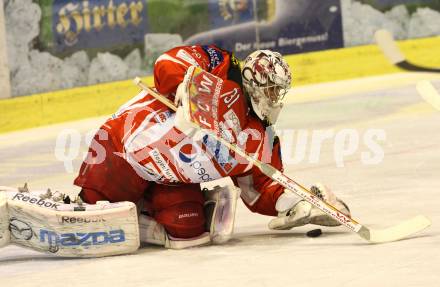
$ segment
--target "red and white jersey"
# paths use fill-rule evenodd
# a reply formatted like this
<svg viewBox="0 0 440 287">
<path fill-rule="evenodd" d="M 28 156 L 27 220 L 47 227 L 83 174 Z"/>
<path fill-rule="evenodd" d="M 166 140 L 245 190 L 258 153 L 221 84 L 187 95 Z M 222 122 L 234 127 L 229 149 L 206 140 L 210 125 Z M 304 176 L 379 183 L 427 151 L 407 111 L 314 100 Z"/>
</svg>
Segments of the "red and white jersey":
<svg viewBox="0 0 440 287">
<path fill-rule="evenodd" d="M 122 159 L 130 165 L 135 172 L 123 167 L 118 169 L 118 177 L 124 178 L 131 189 L 141 186 L 139 179 L 160 184 L 172 184 L 197 183 L 213 180 L 230 175 L 242 190 L 242 198 L 251 210 L 268 215 L 276 215 L 275 202 L 284 189 L 243 158 L 231 151 L 211 136 L 202 131 L 197 138 L 189 137 L 174 127 L 175 113 L 143 90 L 135 97 L 120 108 L 101 128 L 91 145 L 89 156 L 83 164 L 80 173 L 75 181 L 76 185 L 97 189 L 106 187 L 96 181 L 113 180 L 107 173 L 122 165 L 118 162 Z M 159 57 L 154 70 L 156 90 L 172 99 L 178 84 L 182 81 L 187 68 L 192 65 L 196 65 L 223 79 L 223 84 L 218 90 L 220 100 L 224 94 L 229 95 L 234 89 L 238 91 L 238 98 L 229 106 L 230 101 L 219 107 L 219 113 L 222 117 L 222 122 L 232 121 L 235 125 L 226 125 L 226 129 L 230 130 L 232 135 L 230 141 L 262 161 L 270 163 L 276 168 L 282 170 L 281 156 L 279 143 L 271 128 L 265 127 L 260 120 L 249 114 L 246 100 L 241 91 L 239 80 L 231 81 L 228 76 L 236 75 L 234 59 L 229 53 L 214 46 L 177 47 Z M 100 148 L 96 145 L 104 146 L 104 150 L 115 155 L 98 162 Z M 104 133 L 107 143 L 99 137 Z"/>
<path fill-rule="evenodd" d="M 108 133 L 117 151 L 135 170 L 139 176 L 146 180 L 164 184 L 187 183 L 198 183 L 212 180 L 227 176 L 241 175 L 249 171 L 253 167 L 248 162 L 231 151 L 214 138 L 203 131 L 195 138 L 191 138 L 174 127 L 175 113 L 169 110 L 166 106 L 144 91 L 142 91 L 130 102 L 119 109 L 101 128 Z M 263 157 L 265 130 L 259 121 L 253 118 L 243 117 L 244 113 L 238 113 L 235 105 L 227 112 L 235 114 L 239 135 L 231 140 L 250 154 L 255 154 L 259 158 Z M 240 122 L 247 124 L 240 128 Z"/>
</svg>

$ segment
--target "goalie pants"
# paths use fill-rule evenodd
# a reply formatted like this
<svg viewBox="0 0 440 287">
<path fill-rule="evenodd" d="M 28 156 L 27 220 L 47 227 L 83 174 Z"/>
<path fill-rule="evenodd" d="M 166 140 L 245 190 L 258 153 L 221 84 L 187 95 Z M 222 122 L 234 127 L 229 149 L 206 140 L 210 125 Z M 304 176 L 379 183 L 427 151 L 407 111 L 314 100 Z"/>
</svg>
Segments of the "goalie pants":
<svg viewBox="0 0 440 287">
<path fill-rule="evenodd" d="M 184 184 L 175 186 L 161 185 L 151 182 L 145 193 L 143 212 L 147 212 L 149 216 L 153 217 L 158 223 L 162 224 L 169 235 L 176 238 L 190 238 L 198 236 L 205 232 L 205 218 L 203 209 L 204 205 L 204 198 L 200 188 L 199 184 Z M 107 197 L 99 192 L 92 189 L 83 188 L 80 194 L 81 198 L 86 202 L 92 204 L 99 200 L 107 200 L 113 202 L 112 198 Z"/>
<path fill-rule="evenodd" d="M 203 212 L 204 198 L 200 190 L 199 184 L 161 185 L 147 181 L 138 176 L 128 162 L 118 155 L 118 151 L 111 140 L 100 140 L 97 133 L 92 143 L 87 160 L 82 165 L 79 174 L 75 180 L 74 184 L 83 188 L 80 195 L 84 202 L 93 204 L 100 200 L 107 200 L 111 202 L 128 201 L 132 202 L 136 204 L 143 200 L 149 216 L 153 217 L 156 221 L 163 225 L 166 230 L 171 236 L 179 238 L 189 238 L 201 235 L 204 231 L 205 218 Z M 106 157 L 104 161 L 100 162 L 95 151 L 99 149 L 97 144 L 104 148 L 106 153 Z"/>
</svg>

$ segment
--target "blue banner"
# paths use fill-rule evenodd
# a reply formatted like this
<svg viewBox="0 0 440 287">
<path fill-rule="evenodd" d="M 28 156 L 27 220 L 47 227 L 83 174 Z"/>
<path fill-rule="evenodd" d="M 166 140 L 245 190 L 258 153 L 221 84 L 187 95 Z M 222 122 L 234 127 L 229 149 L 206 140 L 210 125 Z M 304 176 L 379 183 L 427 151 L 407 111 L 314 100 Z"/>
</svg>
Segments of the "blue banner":
<svg viewBox="0 0 440 287">
<path fill-rule="evenodd" d="M 243 23 L 253 21 L 255 17 L 255 8 L 252 1 L 247 0 L 225 1 L 213 0 L 209 0 L 208 4 L 209 6 L 209 13 L 210 17 L 211 27 L 216 28 L 220 28 L 226 26 L 234 25 Z"/>
<path fill-rule="evenodd" d="M 203 44 L 214 43 L 226 49 L 235 51 L 239 58 L 243 58 L 252 51 L 256 49 L 272 49 L 285 54 L 289 54 L 320 50 L 343 47 L 343 36 L 340 0 L 329 0 L 325 1 L 317 0 L 260 0 L 255 2 L 258 9 L 254 9 L 252 0 L 229 1 L 211 0 L 210 4 L 212 8 L 217 1 L 217 9 L 210 8 L 213 26 L 211 30 L 196 34 L 186 39 L 185 44 Z"/>
<path fill-rule="evenodd" d="M 343 38 L 340 0 L 202 0 L 198 1 L 170 0 L 165 1 L 151 0 L 39 0 L 43 10 L 42 28 L 40 35 L 40 47 L 56 55 L 64 56 L 80 50 L 85 50 L 92 55 L 97 52 L 109 51 L 124 56 L 136 47 L 141 49 L 144 45 L 144 35 L 148 34 L 150 46 L 158 49 L 157 54 L 162 53 L 163 41 L 169 43 L 168 39 L 180 39 L 180 43 L 173 43 L 173 45 L 216 44 L 221 47 L 235 52 L 239 58 L 243 58 L 252 51 L 258 49 L 270 49 L 289 54 L 343 47 Z"/>
<path fill-rule="evenodd" d="M 55 53 L 64 53 L 77 50 L 94 48 L 101 49 L 108 47 L 124 46 L 136 44 L 143 44 L 144 34 L 148 32 L 147 9 L 146 1 L 132 0 L 54 0 L 52 7 L 52 30 L 54 49 Z"/>
</svg>

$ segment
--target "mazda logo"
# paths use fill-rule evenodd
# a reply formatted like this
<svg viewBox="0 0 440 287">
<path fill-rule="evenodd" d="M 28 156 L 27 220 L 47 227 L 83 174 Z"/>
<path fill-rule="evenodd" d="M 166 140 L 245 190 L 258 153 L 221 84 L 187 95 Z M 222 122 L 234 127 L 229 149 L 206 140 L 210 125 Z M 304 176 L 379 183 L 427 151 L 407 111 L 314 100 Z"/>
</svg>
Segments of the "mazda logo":
<svg viewBox="0 0 440 287">
<path fill-rule="evenodd" d="M 33 232 L 31 226 L 27 223 L 16 218 L 12 218 L 10 219 L 9 228 L 11 234 L 15 239 L 24 240 L 29 240 L 33 237 Z"/>
</svg>

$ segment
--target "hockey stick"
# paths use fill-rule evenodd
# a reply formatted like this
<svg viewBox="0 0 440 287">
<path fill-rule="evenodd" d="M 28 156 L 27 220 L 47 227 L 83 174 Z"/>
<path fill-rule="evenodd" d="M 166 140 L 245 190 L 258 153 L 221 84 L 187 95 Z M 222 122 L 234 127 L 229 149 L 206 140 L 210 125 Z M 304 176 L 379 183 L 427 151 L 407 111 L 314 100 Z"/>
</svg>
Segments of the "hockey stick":
<svg viewBox="0 0 440 287">
<path fill-rule="evenodd" d="M 371 243 L 381 243 L 399 240 L 422 230 L 429 226 L 431 223 L 429 219 L 421 215 L 415 217 L 387 229 L 375 230 L 362 225 L 355 220 L 347 216 L 331 205 L 323 201 L 304 187 L 288 177 L 270 165 L 257 160 L 235 145 L 218 136 L 210 130 L 202 129 L 207 133 L 213 137 L 231 150 L 243 157 L 248 161 L 259 168 L 263 173 L 277 182 L 287 189 L 293 192 L 302 198 L 315 206 L 340 223 L 359 235 L 361 237 Z M 146 91 L 175 112 L 177 110 L 176 106 L 165 97 L 146 86 L 139 78 L 135 78 L 134 82 L 137 86 Z M 201 129 L 195 122 L 190 123 L 196 128 Z"/>
<path fill-rule="evenodd" d="M 388 60 L 394 65 L 404 70 L 410 71 L 421 72 L 440 72 L 440 68 L 432 68 L 420 66 L 407 61 L 405 57 L 402 53 L 394 40 L 392 34 L 388 31 L 384 29 L 376 30 L 375 35 L 374 35 L 376 42 Z"/>
<path fill-rule="evenodd" d="M 440 111 L 440 95 L 430 81 L 425 80 L 417 83 L 416 88 L 419 94 L 426 102 L 439 111 Z"/>
</svg>

